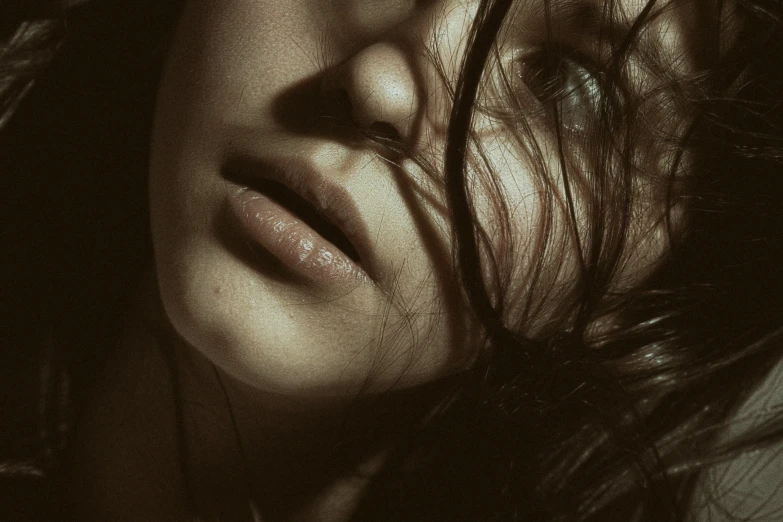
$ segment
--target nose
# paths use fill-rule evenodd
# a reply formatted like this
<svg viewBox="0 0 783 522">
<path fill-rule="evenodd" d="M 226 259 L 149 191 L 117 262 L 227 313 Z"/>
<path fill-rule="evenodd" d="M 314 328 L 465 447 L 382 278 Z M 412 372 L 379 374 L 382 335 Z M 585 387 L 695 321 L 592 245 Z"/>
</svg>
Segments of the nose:
<svg viewBox="0 0 783 522">
<path fill-rule="evenodd" d="M 401 48 L 386 42 L 379 42 L 365 48 L 345 62 L 338 66 L 332 79 L 332 88 L 352 122 L 363 131 L 396 139 L 409 144 L 415 137 L 416 130 L 421 114 L 419 86 L 417 84 L 413 62 Z"/>
</svg>

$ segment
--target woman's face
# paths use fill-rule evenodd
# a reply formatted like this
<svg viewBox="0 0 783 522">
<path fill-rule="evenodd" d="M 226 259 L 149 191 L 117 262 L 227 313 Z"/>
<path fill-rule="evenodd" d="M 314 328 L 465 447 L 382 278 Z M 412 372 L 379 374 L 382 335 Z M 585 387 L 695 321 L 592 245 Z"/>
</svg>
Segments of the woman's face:
<svg viewBox="0 0 783 522">
<path fill-rule="evenodd" d="M 152 226 L 160 291 L 169 319 L 186 341 L 232 375 L 255 387 L 279 393 L 320 394 L 362 389 L 383 390 L 422 383 L 464 368 L 475 355 L 475 336 L 455 283 L 447 212 L 438 180 L 453 87 L 477 4 L 471 0 L 230 0 L 210 1 L 187 1 L 172 46 L 161 85 L 152 146 L 151 177 Z M 467 178 L 474 191 L 477 216 L 498 249 L 509 249 L 509 238 L 493 225 L 498 193 L 509 211 L 513 244 L 511 287 L 525 293 L 522 280 L 540 238 L 541 182 L 532 173 L 530 151 L 520 144 L 517 133 L 488 113 L 478 114 L 475 124 L 488 169 L 494 172 L 499 192 L 489 191 L 480 176 Z M 517 7 L 513 37 L 499 43 L 519 107 L 539 102 L 531 74 L 514 68 L 534 62 L 522 60 L 546 37 L 546 25 L 538 1 Z M 392 153 L 361 135 L 362 130 L 393 136 L 433 166 L 434 178 L 407 155 Z M 571 31 L 573 16 L 555 27 L 570 46 L 586 45 L 587 31 Z M 568 286 L 574 253 L 565 247 L 553 284 Z M 543 133 L 537 146 L 545 164 L 554 168 L 558 161 Z M 504 104 L 505 91 L 489 87 L 484 94 L 491 104 Z M 566 231 L 557 209 L 551 233 Z M 589 103 L 590 81 L 579 92 L 580 102 Z M 586 72 L 574 66 L 575 78 Z M 641 8 L 629 0 L 627 9 Z"/>
</svg>

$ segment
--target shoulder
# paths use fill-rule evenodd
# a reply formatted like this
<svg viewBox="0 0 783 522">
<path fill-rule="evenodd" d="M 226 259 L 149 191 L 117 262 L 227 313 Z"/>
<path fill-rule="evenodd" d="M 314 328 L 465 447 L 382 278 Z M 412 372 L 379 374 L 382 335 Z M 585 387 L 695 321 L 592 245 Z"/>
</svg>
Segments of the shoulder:
<svg viewBox="0 0 783 522">
<path fill-rule="evenodd" d="M 768 522 L 783 521 L 783 441 L 779 440 L 769 445 L 743 453 L 727 461 L 712 465 L 702 472 L 692 506 L 692 519 L 696 522 L 751 521 Z M 779 362 L 758 388 L 740 408 L 728 426 L 724 437 L 726 441 L 748 434 L 770 422 L 778 422 L 778 429 L 783 422 L 783 362 Z"/>
</svg>

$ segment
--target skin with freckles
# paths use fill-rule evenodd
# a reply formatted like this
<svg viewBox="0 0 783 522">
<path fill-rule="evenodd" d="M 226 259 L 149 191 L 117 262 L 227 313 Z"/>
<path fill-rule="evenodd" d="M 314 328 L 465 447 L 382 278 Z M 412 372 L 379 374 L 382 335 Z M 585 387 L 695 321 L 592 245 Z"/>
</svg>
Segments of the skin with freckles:
<svg viewBox="0 0 783 522">
<path fill-rule="evenodd" d="M 94 520 L 113 519 L 133 501 L 138 519 L 160 518 L 162 505 L 170 519 L 182 518 L 189 496 L 196 496 L 197 512 L 240 518 L 254 509 L 270 520 L 345 521 L 403 431 L 429 414 L 431 384 L 472 365 L 482 338 L 464 303 L 454 267 L 450 222 L 442 180 L 451 100 L 477 3 L 469 0 L 406 1 L 352 0 L 224 0 L 187 2 L 173 38 L 160 89 L 151 146 L 150 195 L 156 270 L 150 301 L 161 298 L 164 311 L 152 306 L 152 324 L 175 329 L 172 360 L 165 361 L 148 331 L 126 342 L 83 424 L 75 456 L 90 493 L 79 492 Z M 580 148 L 590 145 L 590 116 L 600 76 L 577 60 L 565 60 L 562 127 L 576 154 L 560 157 L 543 100 L 547 89 L 535 75 L 540 44 L 549 38 L 579 55 L 600 55 L 590 17 L 570 7 L 603 3 L 554 1 L 549 27 L 539 2 L 516 2 L 489 61 L 472 124 L 474 140 L 465 175 L 477 218 L 504 284 L 494 299 L 504 300 L 505 322 L 529 338 L 566 330 L 568 315 L 558 313 L 573 296 L 578 275 L 576 231 L 588 230 L 589 172 L 580 161 Z M 627 244 L 609 289 L 629 287 L 647 274 L 666 253 L 662 198 L 654 186 L 633 183 Z M 671 71 L 688 72 L 696 67 L 686 49 L 699 37 L 686 2 L 683 9 L 662 10 L 641 36 L 658 44 Z M 661 87 L 631 59 L 629 81 L 640 92 Z M 666 151 L 641 152 L 637 162 L 653 174 Z M 633 20 L 644 2 L 619 2 L 618 21 Z M 567 209 L 562 158 L 571 170 L 574 215 Z M 526 117 L 527 134 L 510 121 L 509 112 Z M 649 110 L 644 123 L 655 132 L 655 113 Z M 513 321 L 524 312 L 533 317 L 522 326 Z M 122 424 L 132 411 L 134 427 Z"/>
<path fill-rule="evenodd" d="M 436 181 L 411 159 L 385 151 L 369 140 L 355 137 L 357 132 L 390 132 L 408 149 L 417 151 L 438 171 L 450 108 L 449 85 L 455 81 L 476 4 L 464 1 L 418 2 L 276 2 L 232 0 L 223 2 L 188 2 L 182 15 L 162 81 L 152 144 L 151 210 L 158 279 L 167 315 L 182 337 L 229 374 L 254 387 L 278 393 L 308 395 L 337 394 L 364 389 L 379 391 L 422 383 L 465 368 L 475 355 L 475 345 L 454 279 L 447 211 Z M 485 157 L 498 182 L 493 193 L 478 174 L 473 181 L 478 218 L 511 261 L 510 296 L 526 296 L 525 278 L 540 243 L 541 191 L 563 188 L 543 185 L 531 174 L 530 156 L 513 132 L 490 115 L 478 114 L 475 123 Z M 314 187 L 324 178 L 353 208 L 342 220 L 343 228 L 362 228 L 359 266 L 367 277 L 338 280 L 319 278 L 295 267 L 296 257 L 312 259 L 312 231 L 291 232 L 297 213 L 274 220 L 280 208 L 239 205 L 234 201 L 247 179 L 272 176 L 311 201 L 320 197 Z M 549 253 L 558 268 L 542 276 L 548 292 L 534 296 L 542 309 L 554 309 L 558 296 L 566 293 L 575 268 L 563 208 L 555 209 L 553 234 L 565 238 L 562 248 Z M 542 11 L 523 1 L 515 14 L 516 40 L 500 45 L 502 63 L 543 38 Z M 643 227 L 647 265 L 661 253 L 652 224 Z M 498 198 L 509 211 L 511 226 L 504 234 L 494 226 Z M 541 133 L 538 145 L 553 172 L 558 164 L 551 140 Z M 286 229 L 285 247 L 259 229 Z M 241 182 L 232 175 L 232 165 L 243 164 Z M 319 248 L 318 263 L 335 255 Z M 638 222 L 655 223 L 655 209 Z"/>
<path fill-rule="evenodd" d="M 329 122 L 328 106 L 339 89 L 348 94 L 356 126 L 387 123 L 407 141 L 424 132 L 441 134 L 444 112 L 438 103 L 421 104 L 423 86 L 417 75 L 427 73 L 426 59 L 406 50 L 426 37 L 431 14 L 405 2 L 378 18 L 372 14 L 381 8 L 374 2 L 356 3 L 345 20 L 342 3 L 190 2 L 183 14 L 162 85 L 152 150 L 151 199 L 159 281 L 169 317 L 184 338 L 242 381 L 273 391 L 311 394 L 336 393 L 361 386 L 370 374 L 377 388 L 423 381 L 464 366 L 467 354 L 452 349 L 460 335 L 460 314 L 450 293 L 449 252 L 442 235 L 443 219 L 423 208 L 401 173 L 372 147 L 346 142 L 339 129 L 312 130 Z M 248 241 L 222 222 L 226 202 L 238 189 L 223 177 L 226 164 L 239 156 L 285 168 L 294 158 L 336 183 L 355 203 L 357 213 L 350 217 L 367 230 L 369 244 L 362 263 L 373 282 L 314 282 L 285 273 L 267 252 L 247 246 Z M 325 80 L 322 59 L 335 68 Z M 295 110 L 278 115 L 282 102 Z M 451 14 L 466 22 L 464 8 Z M 409 350 L 414 344 L 427 346 L 425 350 Z M 347 30 L 333 31 L 338 22 Z"/>
</svg>

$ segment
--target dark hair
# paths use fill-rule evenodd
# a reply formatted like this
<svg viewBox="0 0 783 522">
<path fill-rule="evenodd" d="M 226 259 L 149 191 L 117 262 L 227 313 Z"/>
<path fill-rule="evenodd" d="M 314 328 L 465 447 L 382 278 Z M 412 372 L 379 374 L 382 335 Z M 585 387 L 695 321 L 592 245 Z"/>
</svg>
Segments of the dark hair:
<svg viewBox="0 0 783 522">
<path fill-rule="evenodd" d="M 508 18 L 513 0 L 481 1 L 454 96 L 445 161 L 445 184 L 455 241 L 455 258 L 465 299 L 486 334 L 481 354 L 473 368 L 448 381 L 440 406 L 410 432 L 369 487 L 353 519 L 358 520 L 682 520 L 701 472 L 713 463 L 783 438 L 783 418 L 777 416 L 727 441 L 724 428 L 754 388 L 782 358 L 779 337 L 783 323 L 783 219 L 781 161 L 783 154 L 783 83 L 779 69 L 783 48 L 783 5 L 773 0 L 708 1 L 694 8 L 705 30 L 698 40 L 699 62 L 692 72 L 675 73 L 640 36 L 664 10 L 667 3 L 650 0 L 619 38 L 606 38 L 611 48 L 599 76 L 603 94 L 589 123 L 590 141 L 566 129 L 557 91 L 541 103 L 559 153 L 564 208 L 571 224 L 565 247 L 550 232 L 555 201 L 549 200 L 541 248 L 524 288 L 529 296 L 548 289 L 562 293 L 558 309 L 542 311 L 530 302 L 520 311 L 509 306 L 503 253 L 492 252 L 489 232 L 479 227 L 465 180 L 468 165 L 482 153 L 471 132 L 498 36 Z M 117 335 L 126 292 L 115 272 L 134 273 L 148 250 L 144 180 L 148 128 L 164 41 L 177 7 L 116 2 L 93 9 L 116 13 L 106 26 L 67 33 L 67 45 L 33 90 L 27 88 L 66 32 L 62 18 L 32 37 L 19 31 L 1 58 L 3 80 L 0 103 L 3 116 L 20 107 L 0 133 L 0 157 L 10 171 L 29 174 L 8 192 L 14 196 L 8 210 L 20 224 L 9 241 L 23 245 L 10 272 L 20 282 L 11 295 L 33 295 L 16 310 L 13 345 L 34 348 L 45 338 L 56 339 L 76 388 L 76 400 L 89 386 L 107 341 Z M 97 217 L 89 212 L 60 228 L 40 227 L 29 188 L 50 187 L 52 172 L 91 172 L 79 183 L 106 200 L 129 202 Z M 634 245 L 626 239 L 641 225 L 632 210 L 643 199 L 641 186 L 662 212 L 654 224 L 666 231 L 666 253 L 630 284 L 619 277 Z M 566 247 L 578 254 L 578 268 L 568 289 L 549 288 L 544 265 Z M 628 71 L 637 54 L 657 81 L 655 89 L 638 92 Z M 62 211 L 61 195 L 75 180 L 43 190 L 44 204 Z M 526 139 L 531 139 L 524 112 L 515 106 L 504 118 Z M 97 15 L 87 7 L 70 14 L 68 27 L 83 27 Z M 81 244 L 62 247 L 60 237 L 77 229 L 93 232 Z M 601 15 L 613 35 L 619 6 L 608 0 Z M 131 231 L 115 249 L 97 249 L 119 228 Z M 99 274 L 93 287 L 74 287 L 77 273 Z M 54 242 L 61 256 L 40 259 L 39 248 Z M 39 314 L 39 302 L 52 295 L 65 296 Z M 540 168 L 540 183 L 553 188 L 553 173 Z M 119 170 L 119 177 L 107 182 L 97 174 Z M 550 68 L 563 50 L 551 45 Z M 81 155 L 85 142 L 96 148 L 95 156 Z M 574 171 L 577 153 L 588 167 Z M 9 22 L 2 28 L 4 38 L 17 26 Z M 544 315 L 545 327 L 529 328 Z M 96 269 L 97 257 L 109 271 Z M 655 169 L 643 166 L 654 157 Z"/>
<path fill-rule="evenodd" d="M 151 256 L 146 195 L 147 147 L 158 74 L 165 50 L 164 39 L 176 13 L 176 2 L 128 2 L 31 1 L 0 2 L 0 162 L 2 173 L 2 238 L 3 298 L 7 303 L 1 345 L 0 395 L 3 427 L 0 436 L 0 513 L 14 519 L 44 520 L 58 515 L 55 492 L 46 477 L 54 475 L 69 438 L 68 426 L 78 423 L 79 412 L 103 365 L 104 359 L 119 337 L 137 280 Z"/>
<path fill-rule="evenodd" d="M 655 49 L 641 48 L 645 64 L 660 83 L 640 100 L 628 85 L 630 56 L 643 45 L 637 37 L 665 11 L 667 3 L 649 0 L 613 49 L 602 74 L 606 96 L 592 123 L 588 159 L 592 172 L 573 172 L 568 155 L 579 143 L 559 125 L 555 127 L 568 211 L 580 264 L 568 305 L 558 311 L 561 323 L 546 335 L 527 336 L 503 313 L 502 278 L 491 258 L 481 266 L 487 233 L 478 227 L 464 179 L 471 141 L 471 122 L 494 42 L 512 1 L 482 1 L 455 92 L 446 157 L 446 182 L 462 284 L 467 299 L 487 334 L 486 352 L 434 417 L 428 418 L 367 495 L 358 520 L 685 520 L 701 472 L 716 462 L 782 439 L 783 419 L 773 412 L 753 429 L 727 440 L 725 428 L 756 386 L 781 360 L 780 332 L 783 325 L 783 220 L 781 162 L 783 121 L 780 58 L 783 47 L 782 5 L 775 2 L 706 2 L 695 11 L 704 32 L 698 42 L 699 65 L 683 78 L 655 56 Z M 625 238 L 635 227 L 632 203 L 639 178 L 652 186 L 666 226 L 668 252 L 647 277 L 631 285 L 615 281 L 624 256 L 633 254 Z M 656 147 L 656 168 L 640 167 L 639 147 Z M 578 211 L 567 187 L 589 186 L 578 193 L 588 211 Z M 610 26 L 619 6 L 610 0 L 602 11 Z M 546 106 L 558 121 L 559 101 L 555 95 Z M 585 216 L 589 226 L 581 228 L 574 223 Z M 495 270 L 488 284 L 485 269 Z M 658 117 L 664 125 L 644 119 Z"/>
</svg>

